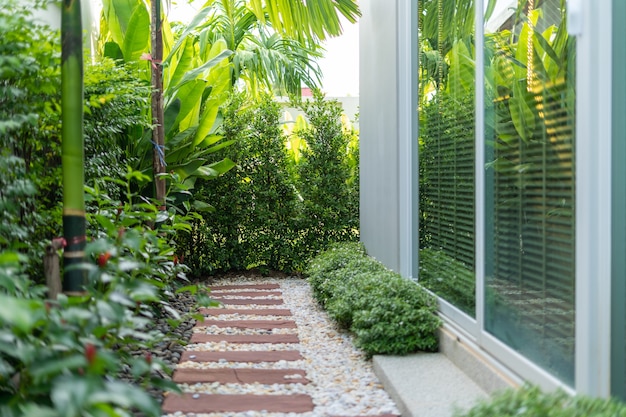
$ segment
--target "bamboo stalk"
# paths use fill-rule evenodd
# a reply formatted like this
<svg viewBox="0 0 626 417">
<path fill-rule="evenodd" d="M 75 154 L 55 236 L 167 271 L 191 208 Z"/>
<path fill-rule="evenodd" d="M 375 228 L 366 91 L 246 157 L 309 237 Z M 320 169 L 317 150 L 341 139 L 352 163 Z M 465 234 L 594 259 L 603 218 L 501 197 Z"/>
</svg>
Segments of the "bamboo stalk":
<svg viewBox="0 0 626 417">
<path fill-rule="evenodd" d="M 84 271 L 76 266 L 84 261 L 85 233 L 84 167 L 83 122 L 83 68 L 82 29 L 80 0 L 63 0 L 61 23 L 62 49 L 62 67 L 61 71 L 62 83 L 62 156 L 63 180 L 63 232 L 66 244 L 63 256 L 64 262 L 63 291 L 69 294 L 75 294 L 83 291 L 84 281 Z"/>
</svg>

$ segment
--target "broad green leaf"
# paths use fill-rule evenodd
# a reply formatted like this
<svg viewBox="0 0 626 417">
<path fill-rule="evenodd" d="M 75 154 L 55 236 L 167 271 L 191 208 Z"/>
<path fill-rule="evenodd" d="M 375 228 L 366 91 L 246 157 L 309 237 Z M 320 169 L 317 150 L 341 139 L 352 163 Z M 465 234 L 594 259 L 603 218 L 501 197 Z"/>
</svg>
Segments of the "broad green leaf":
<svg viewBox="0 0 626 417">
<path fill-rule="evenodd" d="M 75 417 L 82 415 L 82 410 L 90 395 L 95 391 L 97 391 L 100 385 L 95 377 L 82 377 L 71 375 L 64 375 L 54 379 L 50 395 L 53 404 L 62 416 Z"/>
<path fill-rule="evenodd" d="M 258 20 L 263 24 L 265 24 L 265 13 L 262 0 L 251 0 L 249 6 L 255 15 Z"/>
<path fill-rule="evenodd" d="M 146 52 L 148 49 L 150 38 L 150 17 L 146 8 L 143 4 L 139 4 L 135 9 L 128 23 L 128 26 L 124 38 L 122 49 L 123 54 L 126 62 L 133 62 L 138 60 L 142 53 Z"/>
<path fill-rule="evenodd" d="M 488 4 L 486 10 L 485 9 L 484 20 L 486 22 L 488 22 L 495 8 L 497 1 L 498 0 L 488 0 Z"/>
<path fill-rule="evenodd" d="M 207 162 L 203 159 L 195 159 L 187 162 L 183 164 L 177 166 L 171 167 L 169 168 L 173 170 L 179 175 L 181 180 L 183 180 L 193 174 L 202 166 Z"/>
<path fill-rule="evenodd" d="M 197 68 L 187 72 L 180 82 L 172 90 L 177 90 L 183 85 L 188 82 L 196 80 L 199 76 L 204 76 L 206 72 L 219 63 L 223 60 L 227 58 L 232 55 L 232 51 L 228 50 L 224 50 L 215 57 Z"/>
<path fill-rule="evenodd" d="M 207 155 L 218 151 L 232 145 L 236 142 L 235 140 L 231 140 L 229 141 L 225 141 L 218 144 L 214 146 L 212 146 L 206 149 L 203 153 L 203 155 Z M 211 136 L 208 136 L 207 139 L 211 138 Z"/>
<path fill-rule="evenodd" d="M 157 402 L 148 394 L 143 390 L 135 386 L 117 381 L 110 381 L 105 383 L 104 389 L 90 393 L 88 400 L 89 404 L 105 403 L 118 405 L 123 408 L 131 408 L 135 407 L 149 415 L 160 415 L 160 408 Z"/>
<path fill-rule="evenodd" d="M 193 39 L 188 37 L 179 56 L 174 54 L 173 57 L 170 61 L 170 69 L 171 76 L 165 88 L 170 85 L 175 86 L 181 81 L 185 73 L 186 73 L 191 69 L 195 54 Z"/>
<path fill-rule="evenodd" d="M 223 174 L 227 172 L 231 169 L 237 165 L 234 162 L 228 158 L 225 158 L 222 160 L 214 163 L 210 165 L 210 167 L 218 172 L 220 173 L 218 174 Z"/>
<path fill-rule="evenodd" d="M 176 98 L 165 108 L 164 113 L 164 121 L 165 133 L 166 137 L 172 136 L 170 135 L 177 130 L 178 125 L 176 121 L 181 110 L 181 99 Z"/>
<path fill-rule="evenodd" d="M 198 177 L 199 177 L 203 179 L 210 179 L 217 178 L 220 174 L 218 171 L 210 167 L 205 165 L 200 167 L 195 171 L 191 174 Z"/>
<path fill-rule="evenodd" d="M 20 261 L 20 257 L 18 253 L 9 251 L 3 251 L 5 252 L 0 252 L 0 265 L 3 265 L 16 264 Z"/>
<path fill-rule="evenodd" d="M 177 289 L 174 293 L 178 294 L 185 292 L 189 292 L 191 295 L 195 295 L 197 293 L 198 287 L 197 285 L 189 285 Z"/>
<path fill-rule="evenodd" d="M 186 117 L 182 118 L 179 125 L 179 130 L 182 131 L 190 130 L 194 129 L 194 133 L 197 127 L 199 119 L 200 114 L 200 110 L 202 106 L 202 100 L 197 100 L 193 105 L 190 112 L 188 113 Z M 206 90 L 201 90 L 202 93 Z"/>
<path fill-rule="evenodd" d="M 31 404 L 25 404 L 20 407 L 21 415 L 24 416 L 51 417 L 60 417 L 57 411 L 52 408 L 30 403 Z"/>
<path fill-rule="evenodd" d="M 192 204 L 193 209 L 198 212 L 215 212 L 216 210 L 214 207 L 207 203 L 202 201 L 194 200 Z"/>
<path fill-rule="evenodd" d="M 181 86 L 176 92 L 175 99 L 179 100 L 181 104 L 180 110 L 177 116 L 175 123 L 179 125 L 180 131 L 185 131 L 189 126 L 185 125 L 181 125 L 184 119 L 188 117 L 194 110 L 198 110 L 201 99 L 205 88 L 206 82 L 201 80 L 196 80 Z"/>
<path fill-rule="evenodd" d="M 30 333 L 37 325 L 39 320 L 43 318 L 43 305 L 41 301 L 35 300 L 31 300 L 19 299 L 3 295 L 0 295 L 0 322 L 17 329 L 22 333 Z"/>
<path fill-rule="evenodd" d="M 103 12 L 108 23 L 109 31 L 113 40 L 119 45 L 123 45 L 124 41 L 124 37 L 133 12 L 137 6 L 142 4 L 136 0 L 103 0 Z"/>
<path fill-rule="evenodd" d="M 166 162 L 170 165 L 175 165 L 188 158 L 194 151 L 191 139 L 193 137 L 194 129 L 188 129 L 183 132 L 179 133 L 166 144 L 168 151 L 166 155 Z"/>
<path fill-rule="evenodd" d="M 213 129 L 214 126 L 217 119 L 219 108 L 219 103 L 217 103 L 213 100 L 207 100 L 204 111 L 200 119 L 200 122 L 194 140 L 194 146 L 196 146 L 203 142 L 205 139 Z"/>
<path fill-rule="evenodd" d="M 83 368 L 87 366 L 87 361 L 85 355 L 81 354 L 73 354 L 73 355 L 61 358 L 57 357 L 53 357 L 43 361 L 37 362 L 31 367 L 30 372 L 35 381 L 40 381 L 55 375 L 61 374 L 66 370 L 75 370 L 82 367 Z"/>
<path fill-rule="evenodd" d="M 535 121 L 534 114 L 527 101 L 528 96 L 525 91 L 525 83 L 521 82 L 513 83 L 513 94 L 509 101 L 509 106 L 513 123 L 518 133 L 523 140 L 526 141 L 530 138 L 535 127 Z"/>
<path fill-rule="evenodd" d="M 116 42 L 110 41 L 111 42 L 106 42 L 104 48 L 104 56 L 115 60 L 123 60 L 124 56 L 122 51 L 120 47 Z"/>
</svg>

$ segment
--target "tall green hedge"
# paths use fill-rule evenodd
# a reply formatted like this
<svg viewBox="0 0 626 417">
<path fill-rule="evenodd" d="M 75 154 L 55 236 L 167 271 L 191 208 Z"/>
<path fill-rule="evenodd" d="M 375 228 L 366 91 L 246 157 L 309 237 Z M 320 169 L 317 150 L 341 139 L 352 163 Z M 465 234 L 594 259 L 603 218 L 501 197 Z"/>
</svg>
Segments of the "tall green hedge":
<svg viewBox="0 0 626 417">
<path fill-rule="evenodd" d="M 196 184 L 195 198 L 211 204 L 215 209 L 196 222 L 192 233 L 181 237 L 180 247 L 185 249 L 185 261 L 198 276 L 218 271 L 256 269 L 263 271 L 277 270 L 287 272 L 302 271 L 308 259 L 334 241 L 347 240 L 358 240 L 358 164 L 354 164 L 359 147 L 349 146 L 355 134 L 342 127 L 340 104 L 317 95 L 314 101 L 300 104 L 309 120 L 308 127 L 294 132 L 307 142 L 298 160 L 287 146 L 288 138 L 284 132 L 281 119 L 284 109 L 269 96 L 256 99 L 238 93 L 222 110 L 223 120 L 222 133 L 227 140 L 235 140 L 233 145 L 223 149 L 217 157 L 230 157 L 237 165 L 231 171 L 216 179 Z"/>
</svg>

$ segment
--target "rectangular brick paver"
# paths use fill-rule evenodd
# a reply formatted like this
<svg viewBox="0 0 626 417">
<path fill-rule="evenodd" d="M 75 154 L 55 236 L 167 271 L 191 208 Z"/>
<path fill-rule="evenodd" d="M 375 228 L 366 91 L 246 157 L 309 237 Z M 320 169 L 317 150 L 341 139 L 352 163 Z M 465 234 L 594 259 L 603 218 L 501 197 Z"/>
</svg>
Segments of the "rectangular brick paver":
<svg viewBox="0 0 626 417">
<path fill-rule="evenodd" d="M 274 344 L 285 343 L 299 343 L 299 339 L 297 335 L 293 334 L 282 334 L 260 335 L 213 335 L 193 333 L 189 343 L 198 343 L 219 342 L 224 341 L 230 343 L 270 343 Z"/>
<path fill-rule="evenodd" d="M 303 359 L 299 351 L 291 350 L 285 351 L 239 351 L 217 352 L 212 351 L 208 352 L 200 351 L 184 351 L 181 356 L 180 362 L 190 361 L 197 362 L 217 362 L 223 360 L 229 362 L 247 362 L 252 363 L 286 361 L 295 361 Z"/>
<path fill-rule="evenodd" d="M 250 315 L 257 315 L 262 316 L 266 315 L 283 316 L 292 316 L 292 312 L 288 309 L 269 309 L 271 308 L 263 309 L 232 309 L 216 307 L 214 308 L 201 308 L 197 311 L 203 315 L 210 316 L 231 314 Z"/>
<path fill-rule="evenodd" d="M 179 383 L 195 384 L 196 383 L 211 383 L 216 382 L 222 384 L 234 383 L 245 384 L 257 383 L 266 384 L 286 384 L 297 383 L 306 384 L 311 382 L 305 378 L 306 373 L 304 370 L 288 369 L 253 369 L 239 368 L 231 369 L 227 368 L 207 369 L 198 369 L 180 368 L 175 371 L 173 375 L 173 381 Z"/>
<path fill-rule="evenodd" d="M 262 329 L 266 330 L 275 329 L 293 329 L 297 328 L 295 321 L 289 320 L 204 320 L 196 323 L 195 327 L 202 327 L 215 326 L 221 328 L 255 329 Z"/>
<path fill-rule="evenodd" d="M 208 413 L 231 412 L 260 411 L 286 413 L 292 412 L 296 413 L 300 413 L 312 411 L 314 407 L 313 401 L 309 395 L 302 394 L 286 395 L 228 395 L 206 394 L 195 394 L 198 398 L 193 398 L 194 394 L 184 394 L 182 396 L 176 395 L 168 395 L 163 402 L 163 413 L 174 413 L 179 411 L 183 413 Z"/>
<path fill-rule="evenodd" d="M 283 305 L 283 299 L 247 299 L 243 298 L 227 299 L 222 298 L 213 296 L 210 297 L 218 301 L 219 301 L 225 305 Z"/>
<path fill-rule="evenodd" d="M 224 285 L 218 285 L 210 286 L 210 289 L 215 290 L 223 290 L 244 289 L 248 289 L 269 290 L 280 289 L 280 284 L 265 283 L 267 284 L 246 284 Z"/>
<path fill-rule="evenodd" d="M 227 296 L 248 297 L 259 298 L 271 296 L 275 296 L 279 297 L 282 296 L 282 292 L 278 291 L 268 291 L 262 290 L 264 291 L 229 291 L 211 292 L 210 297 L 214 298 L 220 296 Z"/>
</svg>

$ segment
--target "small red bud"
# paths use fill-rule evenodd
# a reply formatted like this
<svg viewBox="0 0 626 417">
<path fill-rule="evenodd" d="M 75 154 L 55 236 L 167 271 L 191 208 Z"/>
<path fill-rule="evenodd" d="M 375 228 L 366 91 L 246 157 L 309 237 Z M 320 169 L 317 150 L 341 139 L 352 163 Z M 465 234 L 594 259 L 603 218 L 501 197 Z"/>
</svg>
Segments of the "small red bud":
<svg viewBox="0 0 626 417">
<path fill-rule="evenodd" d="M 145 355 L 145 359 L 148 364 L 152 364 L 152 356 L 151 352 L 146 352 Z"/>
<path fill-rule="evenodd" d="M 104 267 L 107 263 L 111 256 L 112 255 L 108 252 L 106 252 L 104 253 L 99 255 L 97 260 L 97 264 L 101 267 Z"/>
<path fill-rule="evenodd" d="M 173 260 L 174 265 L 178 265 L 179 261 L 179 259 L 177 255 L 175 254 L 174 253 Z"/>
<path fill-rule="evenodd" d="M 92 365 L 95 359 L 97 352 L 97 348 L 93 344 L 89 343 L 85 346 L 85 356 L 89 365 Z"/>
</svg>

